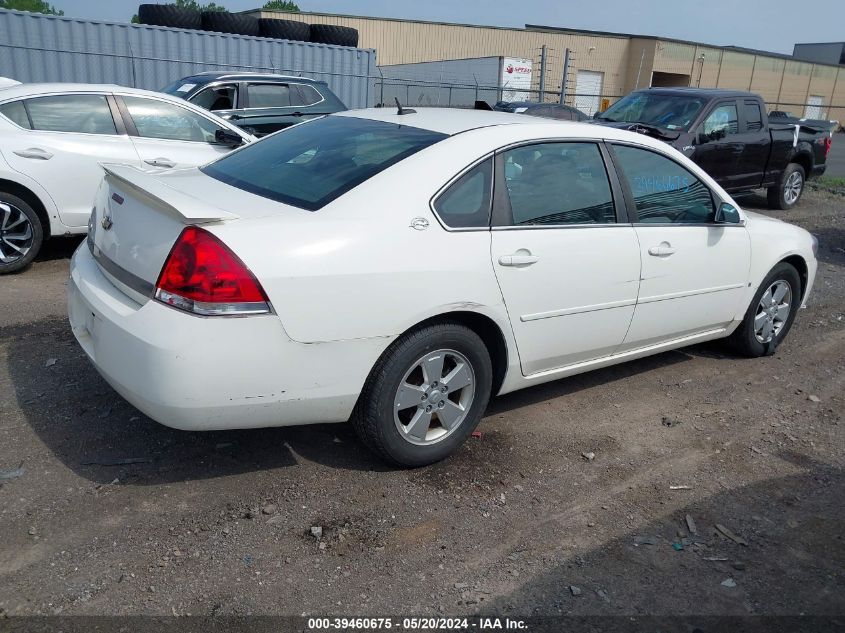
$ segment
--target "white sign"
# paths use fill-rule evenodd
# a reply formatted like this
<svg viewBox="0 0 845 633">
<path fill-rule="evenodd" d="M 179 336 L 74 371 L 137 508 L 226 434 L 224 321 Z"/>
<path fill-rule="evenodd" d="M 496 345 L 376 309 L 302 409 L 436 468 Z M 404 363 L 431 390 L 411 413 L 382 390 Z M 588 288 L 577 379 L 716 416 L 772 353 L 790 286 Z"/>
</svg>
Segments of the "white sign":
<svg viewBox="0 0 845 633">
<path fill-rule="evenodd" d="M 531 96 L 530 90 L 532 85 L 532 60 L 520 58 L 504 57 L 502 61 L 501 78 L 500 85 L 502 88 L 502 101 L 521 101 L 530 100 Z"/>
</svg>

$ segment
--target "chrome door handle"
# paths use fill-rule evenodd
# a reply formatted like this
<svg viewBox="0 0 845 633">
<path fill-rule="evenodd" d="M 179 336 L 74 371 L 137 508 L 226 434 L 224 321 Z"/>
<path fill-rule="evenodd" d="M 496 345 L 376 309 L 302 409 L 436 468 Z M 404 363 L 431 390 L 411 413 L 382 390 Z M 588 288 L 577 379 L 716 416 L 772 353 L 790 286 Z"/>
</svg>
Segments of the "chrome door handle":
<svg viewBox="0 0 845 633">
<path fill-rule="evenodd" d="M 176 163 L 166 158 L 156 158 L 154 159 L 148 159 L 144 161 L 146 163 L 152 166 L 159 167 L 168 168 L 172 168 L 176 166 Z"/>
<path fill-rule="evenodd" d="M 539 257 L 531 255 L 513 254 L 515 255 L 507 255 L 499 257 L 498 261 L 501 266 L 526 266 L 531 265 L 539 261 Z"/>
<path fill-rule="evenodd" d="M 677 250 L 667 243 L 663 243 L 663 244 L 656 246 L 651 247 L 648 249 L 648 253 L 653 256 L 668 256 L 674 254 Z"/>
<path fill-rule="evenodd" d="M 50 152 L 40 148 L 30 148 L 23 150 L 15 150 L 13 153 L 21 157 L 31 159 L 48 160 L 52 158 L 54 155 Z"/>
</svg>

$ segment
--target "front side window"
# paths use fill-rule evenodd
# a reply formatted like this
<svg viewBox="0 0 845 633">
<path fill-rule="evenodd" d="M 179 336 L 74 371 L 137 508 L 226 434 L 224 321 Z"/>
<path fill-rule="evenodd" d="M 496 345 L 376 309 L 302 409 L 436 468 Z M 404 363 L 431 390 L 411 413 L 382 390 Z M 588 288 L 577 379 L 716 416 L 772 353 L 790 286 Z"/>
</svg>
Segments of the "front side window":
<svg viewBox="0 0 845 633">
<path fill-rule="evenodd" d="M 233 186 L 266 198 L 310 210 L 316 210 L 401 160 L 445 138 L 443 134 L 410 126 L 345 116 L 328 116 L 288 128 L 202 168 L 207 175 Z"/>
<path fill-rule="evenodd" d="M 513 225 L 542 225 L 603 224 L 616 222 L 613 200 L 606 170 L 599 148 L 595 143 L 565 143 L 561 142 L 522 146 L 503 153 L 506 186 L 511 208 Z"/>
<path fill-rule="evenodd" d="M 231 110 L 237 108 L 237 85 L 233 84 L 215 86 L 204 89 L 188 100 L 198 106 L 211 111 Z"/>
<path fill-rule="evenodd" d="M 8 118 L 14 123 L 19 126 L 26 129 L 32 129 L 24 105 L 22 101 L 14 101 L 6 104 L 0 105 L 0 114 L 2 114 Z"/>
<path fill-rule="evenodd" d="M 738 131 L 738 126 L 737 109 L 734 103 L 718 106 L 705 120 L 702 124 L 702 132 L 707 140 L 717 140 L 731 134 L 736 134 Z"/>
<path fill-rule="evenodd" d="M 26 100 L 25 104 L 34 130 L 107 135 L 117 134 L 115 124 L 106 97 L 102 95 L 81 95 L 61 95 L 31 98 Z"/>
<path fill-rule="evenodd" d="M 132 96 L 124 96 L 123 99 L 140 137 L 147 138 L 195 142 L 216 143 L 216 132 L 223 128 L 197 113 L 177 105 L 158 100 Z"/>
<path fill-rule="evenodd" d="M 670 223 L 675 224 L 708 223 L 713 222 L 715 215 L 714 203 L 710 190 L 697 177 L 674 161 L 653 151 L 622 145 L 614 145 L 613 149 L 617 157 L 621 173 L 620 177 L 627 182 L 634 200 L 639 223 Z"/>
<path fill-rule="evenodd" d="M 322 95 L 312 86 L 303 84 L 290 84 L 290 106 L 309 106 L 317 103 L 323 99 Z"/>
<path fill-rule="evenodd" d="M 289 107 L 291 104 L 291 95 L 290 87 L 285 84 L 250 84 L 247 88 L 249 99 L 249 108 L 262 108 Z"/>
<path fill-rule="evenodd" d="M 490 158 L 477 165 L 465 173 L 437 198 L 434 205 L 440 219 L 448 226 L 452 228 L 487 227 L 489 222 L 492 189 L 493 159 Z"/>
</svg>

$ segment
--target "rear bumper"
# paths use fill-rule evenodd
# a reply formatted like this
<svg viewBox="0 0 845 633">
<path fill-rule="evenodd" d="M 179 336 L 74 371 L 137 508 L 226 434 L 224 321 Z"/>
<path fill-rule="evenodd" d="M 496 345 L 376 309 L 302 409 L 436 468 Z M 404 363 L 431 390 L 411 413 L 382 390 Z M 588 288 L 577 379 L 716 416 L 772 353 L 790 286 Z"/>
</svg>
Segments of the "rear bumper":
<svg viewBox="0 0 845 633">
<path fill-rule="evenodd" d="M 100 271 L 84 242 L 72 257 L 68 294 L 68 311 L 73 333 L 97 370 L 116 391 L 145 414 L 164 425 L 187 430 L 212 430 L 347 421 L 368 373 L 389 341 L 381 338 L 307 345 L 291 342 L 275 314 L 241 318 L 205 318 L 186 314 L 151 300 L 140 306 L 117 289 Z"/>
<path fill-rule="evenodd" d="M 809 177 L 813 178 L 822 176 L 826 170 L 826 164 L 817 165 L 817 163 L 811 170 Z"/>
</svg>

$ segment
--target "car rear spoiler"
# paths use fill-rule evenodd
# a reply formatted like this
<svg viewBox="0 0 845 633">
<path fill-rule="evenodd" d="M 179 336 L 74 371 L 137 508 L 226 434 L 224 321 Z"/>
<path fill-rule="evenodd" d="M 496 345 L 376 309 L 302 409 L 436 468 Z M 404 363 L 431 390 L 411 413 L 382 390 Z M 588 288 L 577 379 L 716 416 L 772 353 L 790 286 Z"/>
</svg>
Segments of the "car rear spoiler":
<svg viewBox="0 0 845 633">
<path fill-rule="evenodd" d="M 238 215 L 218 208 L 174 188 L 164 182 L 154 174 L 132 166 L 113 164 L 100 164 L 106 174 L 106 180 L 128 190 L 135 196 L 148 199 L 154 204 L 185 224 L 189 224 L 238 219 Z"/>
</svg>

